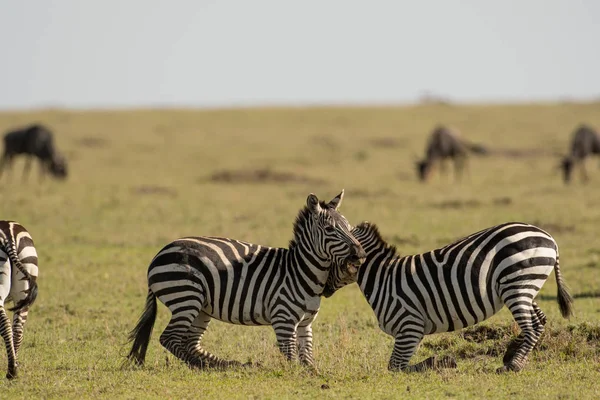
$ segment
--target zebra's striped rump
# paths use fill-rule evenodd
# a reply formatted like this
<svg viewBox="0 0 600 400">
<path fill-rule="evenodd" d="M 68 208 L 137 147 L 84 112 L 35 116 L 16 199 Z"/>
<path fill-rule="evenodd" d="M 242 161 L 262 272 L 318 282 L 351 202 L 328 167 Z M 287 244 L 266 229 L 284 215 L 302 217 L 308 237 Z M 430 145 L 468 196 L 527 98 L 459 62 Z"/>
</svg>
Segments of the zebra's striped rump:
<svg viewBox="0 0 600 400">
<path fill-rule="evenodd" d="M 549 234 L 535 226 L 515 222 L 495 226 L 470 235 L 444 247 L 421 254 L 398 257 L 395 249 L 383 240 L 375 225 L 363 222 L 352 231 L 367 253 L 367 259 L 359 269 L 357 283 L 376 314 L 381 330 L 395 337 L 396 343 L 389 365 L 389 369 L 415 371 L 431 365 L 431 359 L 425 364 L 407 365 L 424 335 L 452 331 L 476 324 L 492 316 L 506 304 L 522 331 L 517 347 L 507 352 L 502 370 L 520 370 L 541 335 L 546 318 L 534 300 L 550 273 L 554 269 L 558 288 L 558 301 L 563 317 L 568 318 L 572 313 L 572 299 L 567 290 L 560 271 L 557 244 Z"/>
<path fill-rule="evenodd" d="M 24 326 L 26 322 L 29 309 L 37 297 L 37 291 L 38 259 L 32 238 L 26 229 L 18 223 L 13 221 L 0 221 L 0 333 L 5 343 L 8 357 L 8 371 L 6 376 L 10 379 L 16 377 L 18 352 L 23 338 Z M 14 312 L 12 325 L 4 307 L 5 303 L 12 300 L 14 307 L 8 310 Z"/>
<path fill-rule="evenodd" d="M 184 237 L 166 245 L 153 259 L 148 270 L 148 294 L 145 311 L 129 337 L 134 343 L 128 358 L 139 364 L 143 364 L 156 313 L 156 297 L 172 312 L 172 319 L 160 338 L 161 345 L 192 367 L 224 367 L 241 364 L 235 361 L 222 360 L 203 349 L 199 343 L 212 318 L 231 323 L 246 325 L 273 325 L 281 351 L 291 360 L 299 356 L 303 363 L 312 365 L 312 322 L 316 317 L 332 263 L 346 263 L 359 264 L 365 257 L 364 251 L 350 231 L 349 222 L 338 212 L 343 196 L 343 191 L 328 203 L 321 202 L 312 194 L 308 197 L 306 207 L 299 213 L 294 226 L 294 237 L 288 249 L 267 247 L 233 239 L 217 237 Z"/>
</svg>

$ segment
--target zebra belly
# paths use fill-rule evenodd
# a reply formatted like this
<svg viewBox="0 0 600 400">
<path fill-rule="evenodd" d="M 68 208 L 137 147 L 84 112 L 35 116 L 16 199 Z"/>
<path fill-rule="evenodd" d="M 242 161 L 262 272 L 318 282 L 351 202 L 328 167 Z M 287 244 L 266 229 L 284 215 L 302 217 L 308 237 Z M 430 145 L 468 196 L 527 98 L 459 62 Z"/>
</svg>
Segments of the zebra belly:
<svg viewBox="0 0 600 400">
<path fill-rule="evenodd" d="M 226 319 L 219 313 L 214 312 L 214 310 L 209 306 L 202 309 L 202 311 L 213 318 L 223 322 L 239 325 L 249 325 L 254 326 L 271 325 L 270 319 L 261 312 L 256 310 L 244 310 L 240 313 L 241 312 L 234 312 L 228 315 L 228 318 Z"/>
</svg>

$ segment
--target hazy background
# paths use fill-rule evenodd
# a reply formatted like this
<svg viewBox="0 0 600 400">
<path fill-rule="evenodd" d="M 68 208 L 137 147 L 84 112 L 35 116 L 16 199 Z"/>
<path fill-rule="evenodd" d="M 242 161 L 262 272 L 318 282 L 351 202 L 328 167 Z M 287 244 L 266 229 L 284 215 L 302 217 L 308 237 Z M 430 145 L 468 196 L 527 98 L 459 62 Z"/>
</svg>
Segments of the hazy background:
<svg viewBox="0 0 600 400">
<path fill-rule="evenodd" d="M 592 0 L 464 1 L 425 0 L 419 1 L 278 0 L 229 1 L 189 0 L 169 1 L 147 0 L 105 0 L 97 3 L 72 0 L 39 0 L 23 2 L 0 0 L 0 109 L 39 107 L 213 106 L 346 103 L 400 103 L 416 101 L 425 91 L 457 101 L 520 101 L 600 98 L 600 2 Z"/>
</svg>

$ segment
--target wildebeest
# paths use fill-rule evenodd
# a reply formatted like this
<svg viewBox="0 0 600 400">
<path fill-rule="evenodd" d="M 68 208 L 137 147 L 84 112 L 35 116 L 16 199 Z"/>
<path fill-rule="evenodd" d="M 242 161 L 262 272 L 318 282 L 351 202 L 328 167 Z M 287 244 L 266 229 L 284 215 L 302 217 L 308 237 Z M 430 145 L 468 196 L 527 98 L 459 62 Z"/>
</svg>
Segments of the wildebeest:
<svg viewBox="0 0 600 400">
<path fill-rule="evenodd" d="M 471 152 L 478 154 L 488 154 L 488 150 L 484 147 L 479 145 L 470 143 L 461 138 L 459 133 L 455 130 L 442 125 L 437 125 L 430 136 L 426 147 L 425 158 L 416 162 L 416 166 L 418 177 L 421 181 L 426 181 L 435 163 L 439 164 L 441 173 L 445 173 L 445 163 L 446 159 L 451 159 L 454 164 L 455 178 L 459 180 L 466 162 L 468 153 Z"/>
<path fill-rule="evenodd" d="M 28 155 L 24 169 L 23 176 L 27 178 L 31 165 L 31 160 L 33 156 L 40 160 L 40 171 L 42 178 L 47 171 L 56 178 L 65 179 L 67 176 L 67 166 L 65 158 L 56 150 L 53 138 L 53 133 L 47 128 L 39 124 L 35 124 L 16 130 L 7 132 L 4 136 L 4 152 L 0 161 L 0 178 L 5 165 L 10 168 L 15 155 L 22 154 Z"/>
<path fill-rule="evenodd" d="M 580 167 L 581 175 L 583 181 L 587 181 L 589 178 L 585 166 L 585 158 L 594 154 L 600 154 L 600 136 L 597 131 L 588 125 L 582 124 L 574 131 L 571 143 L 571 149 L 569 154 L 563 158 L 560 167 L 563 171 L 563 175 L 565 183 L 570 183 L 572 169 L 577 163 Z"/>
</svg>

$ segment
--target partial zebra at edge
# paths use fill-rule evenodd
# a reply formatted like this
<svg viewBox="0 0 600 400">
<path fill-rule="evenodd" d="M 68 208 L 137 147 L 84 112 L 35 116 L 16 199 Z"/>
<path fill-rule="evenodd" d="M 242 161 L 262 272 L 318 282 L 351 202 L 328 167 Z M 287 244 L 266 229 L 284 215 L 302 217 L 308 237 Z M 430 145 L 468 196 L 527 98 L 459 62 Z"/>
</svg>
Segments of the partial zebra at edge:
<svg viewBox="0 0 600 400">
<path fill-rule="evenodd" d="M 7 378 L 11 379 L 17 376 L 18 362 L 18 354 L 23 338 L 24 328 L 27 318 L 29 309 L 36 300 L 38 292 L 37 282 L 38 270 L 38 259 L 36 250 L 30 234 L 22 225 L 13 221 L 0 221 L 0 333 L 4 341 L 7 353 L 8 365 Z M 12 325 L 4 307 L 6 302 L 13 300 L 14 306 L 8 310 L 13 312 L 13 318 Z"/>
</svg>

